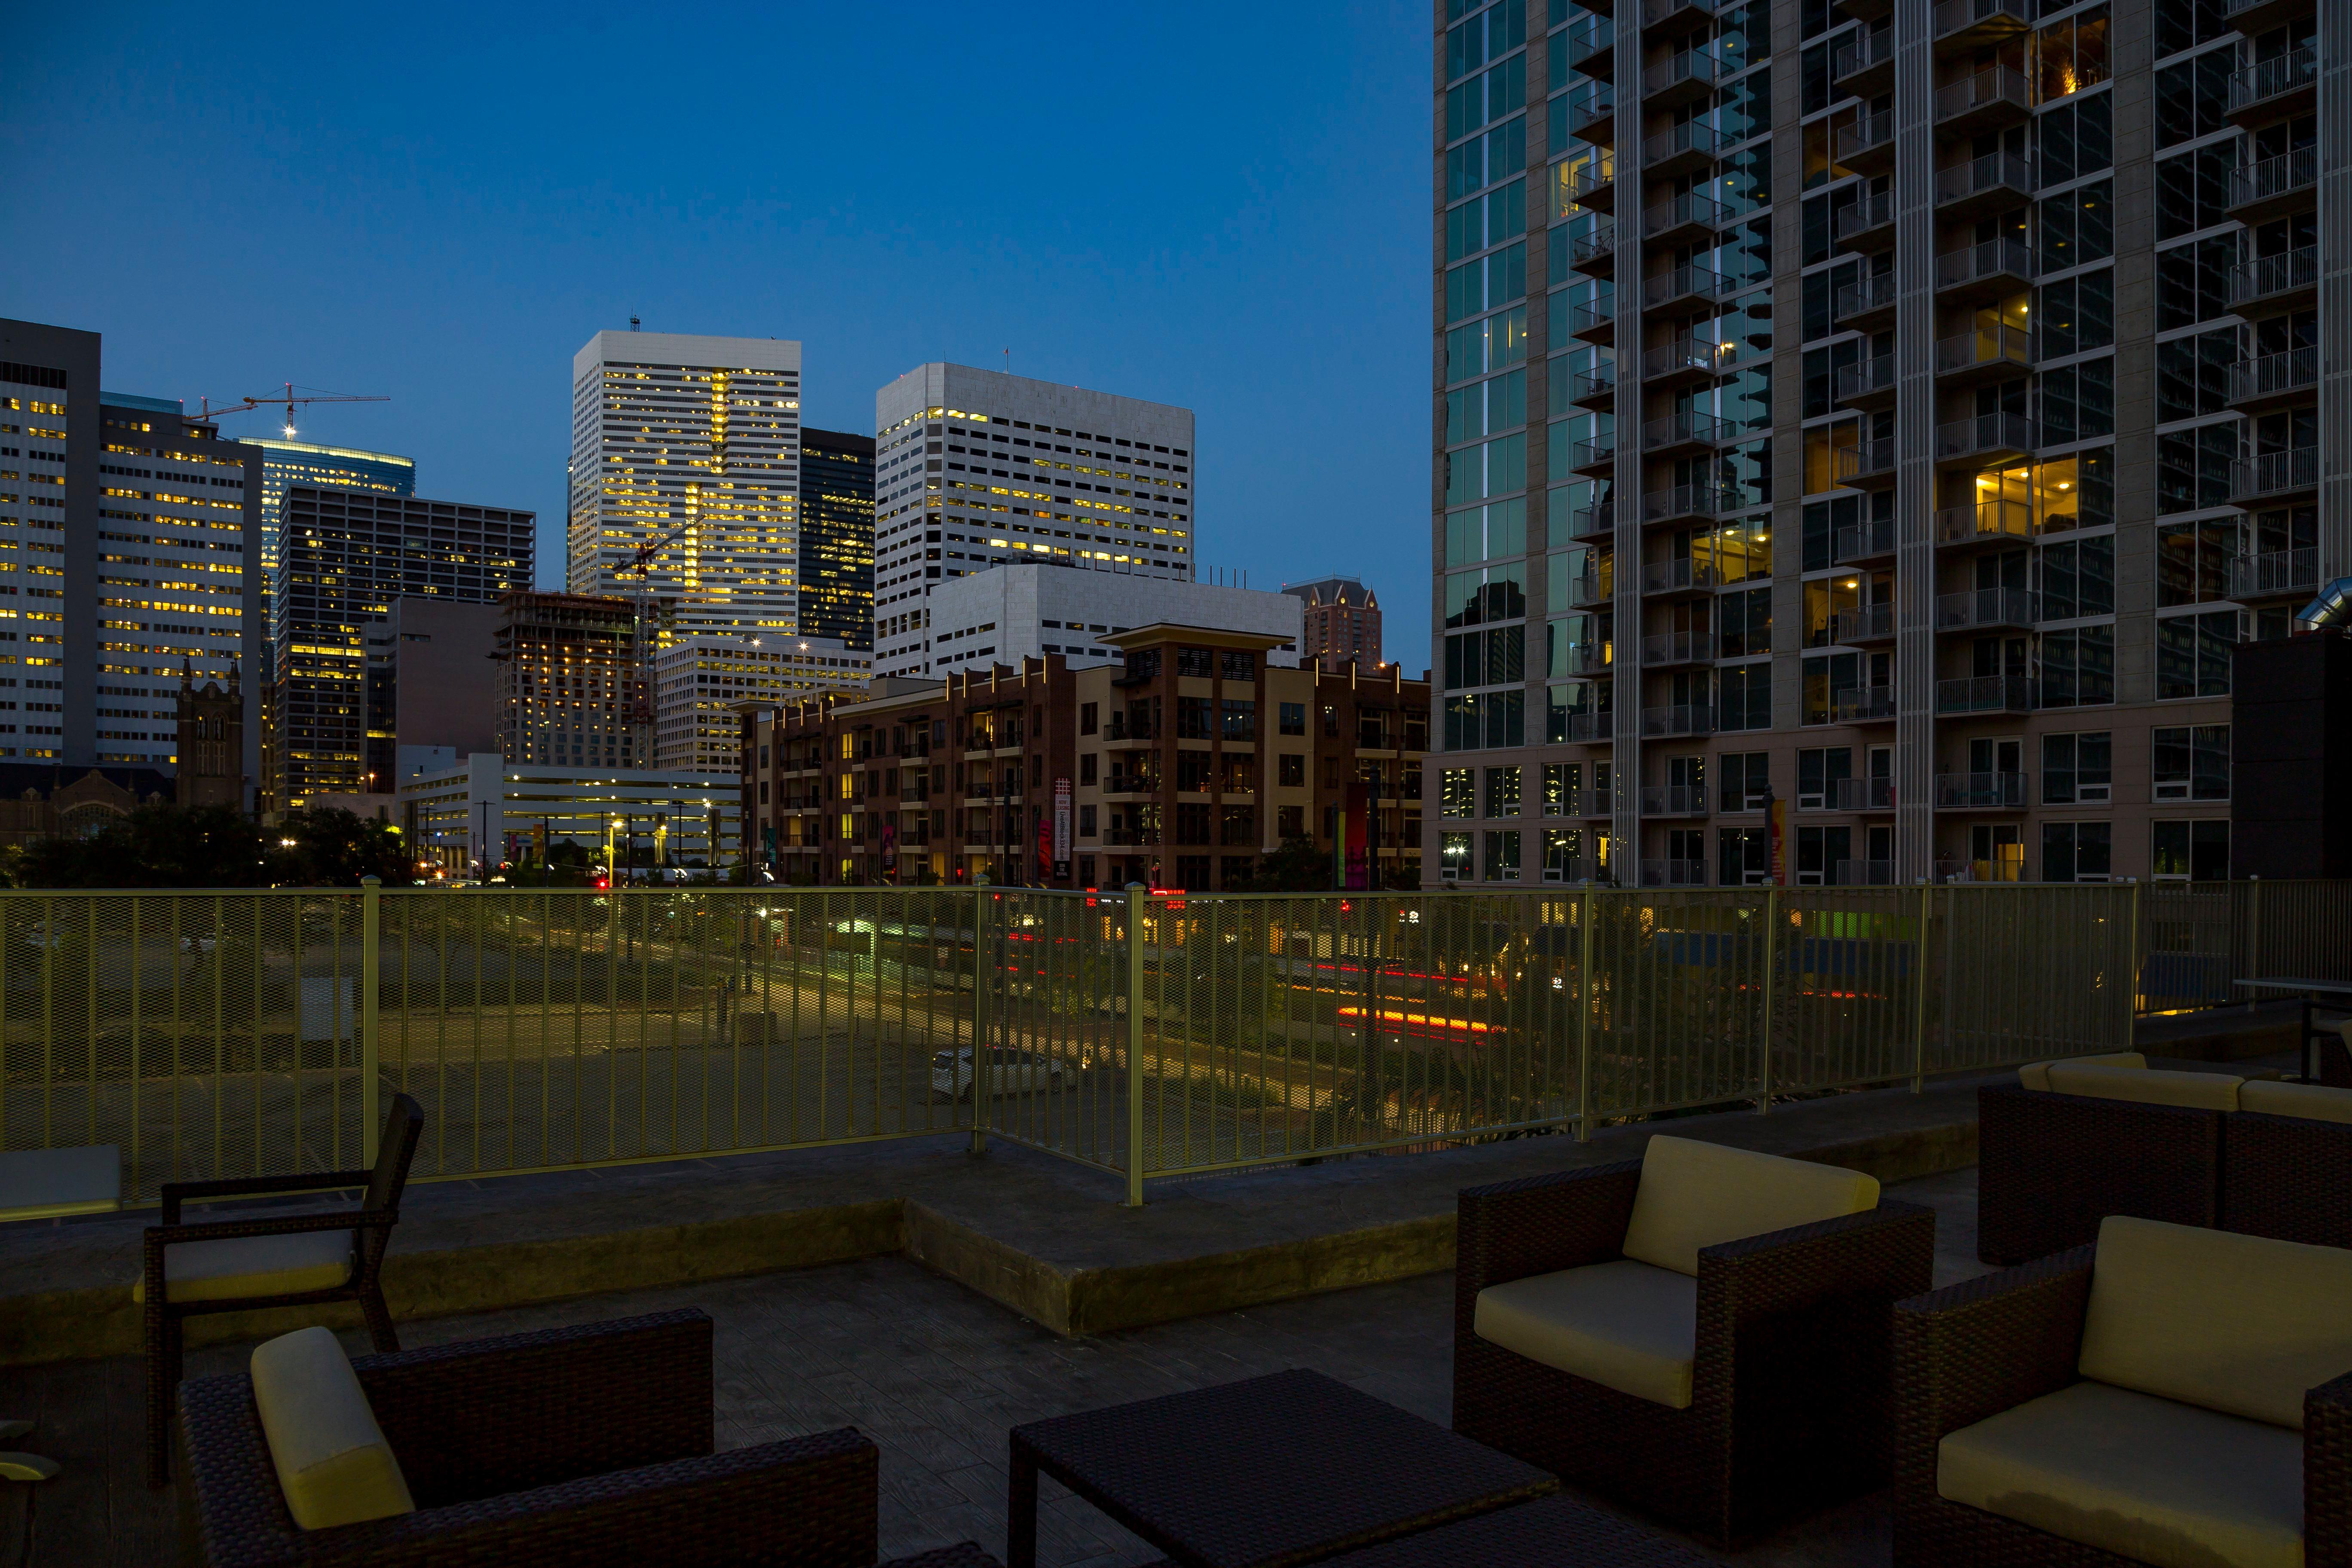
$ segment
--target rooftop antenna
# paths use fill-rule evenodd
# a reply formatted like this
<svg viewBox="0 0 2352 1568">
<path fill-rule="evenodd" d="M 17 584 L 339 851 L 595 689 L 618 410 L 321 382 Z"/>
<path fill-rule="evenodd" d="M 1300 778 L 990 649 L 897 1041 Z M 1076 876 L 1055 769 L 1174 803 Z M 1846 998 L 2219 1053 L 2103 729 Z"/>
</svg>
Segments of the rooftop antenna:
<svg viewBox="0 0 2352 1568">
<path fill-rule="evenodd" d="M 629 319 L 629 330 L 634 332 L 640 329 L 640 318 L 634 314 Z"/>
</svg>

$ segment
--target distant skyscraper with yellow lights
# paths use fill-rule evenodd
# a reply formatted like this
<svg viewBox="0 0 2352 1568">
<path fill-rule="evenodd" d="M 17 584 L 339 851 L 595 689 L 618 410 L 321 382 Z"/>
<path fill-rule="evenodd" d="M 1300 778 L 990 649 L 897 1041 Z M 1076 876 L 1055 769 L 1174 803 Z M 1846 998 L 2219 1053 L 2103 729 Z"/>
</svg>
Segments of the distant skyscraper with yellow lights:
<svg viewBox="0 0 2352 1568">
<path fill-rule="evenodd" d="M 651 600 L 661 637 L 794 633 L 798 630 L 801 345 L 797 341 L 641 332 L 601 331 L 576 353 L 573 367 L 574 418 L 570 497 L 567 587 L 571 593 Z"/>
</svg>

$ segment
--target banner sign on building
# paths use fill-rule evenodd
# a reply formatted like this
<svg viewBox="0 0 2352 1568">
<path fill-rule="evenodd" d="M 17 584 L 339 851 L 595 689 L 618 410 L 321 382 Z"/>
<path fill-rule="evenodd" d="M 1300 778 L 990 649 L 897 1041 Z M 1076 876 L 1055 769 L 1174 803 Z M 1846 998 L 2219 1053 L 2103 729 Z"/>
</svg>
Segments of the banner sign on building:
<svg viewBox="0 0 2352 1568">
<path fill-rule="evenodd" d="M 1072 780 L 1061 776 L 1055 781 L 1052 830 L 1052 875 L 1055 880 L 1066 879 L 1069 876 L 1072 853 Z"/>
</svg>

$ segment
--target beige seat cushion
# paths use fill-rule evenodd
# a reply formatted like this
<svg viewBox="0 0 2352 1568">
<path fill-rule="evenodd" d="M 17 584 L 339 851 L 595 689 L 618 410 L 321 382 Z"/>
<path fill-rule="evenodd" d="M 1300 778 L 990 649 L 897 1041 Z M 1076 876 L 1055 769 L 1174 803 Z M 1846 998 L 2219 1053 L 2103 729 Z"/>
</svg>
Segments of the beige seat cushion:
<svg viewBox="0 0 2352 1568">
<path fill-rule="evenodd" d="M 314 1326 L 266 1342 L 252 1352 L 251 1375 L 259 1419 L 289 1510 L 300 1529 L 316 1530 L 412 1512 L 415 1508 L 400 1467 L 375 1418 L 356 1374 L 331 1331 Z"/>
<path fill-rule="evenodd" d="M 2047 1072 L 2052 1091 L 2080 1096 L 2225 1111 L 2238 1110 L 2239 1078 L 2222 1074 L 2059 1062 L 2052 1064 Z"/>
<path fill-rule="evenodd" d="M 1515 1280 L 1481 1290 L 1476 1302 L 1473 1331 L 1480 1337 L 1527 1358 L 1645 1400 L 1680 1409 L 1691 1405 L 1696 1332 L 1696 1278 L 1633 1260 L 1619 1260 Z"/>
<path fill-rule="evenodd" d="M 2334 1122 L 2352 1122 L 2352 1089 L 2312 1084 L 2249 1079 L 2239 1088 L 2239 1110 Z"/>
<path fill-rule="evenodd" d="M 2301 1428 L 2305 1392 L 2352 1370 L 2352 1251 L 2111 1215 L 2100 1226 L 2078 1369 L 2087 1378 L 2284 1427 Z"/>
<path fill-rule="evenodd" d="M 2086 1380 L 1948 1435 L 1939 1443 L 1937 1485 L 1939 1496 L 2116 1555 L 2168 1568 L 2303 1568 L 2303 1443 L 2294 1431 Z"/>
<path fill-rule="evenodd" d="M 1687 1275 L 1696 1274 L 1698 1251 L 1703 1247 L 1873 1209 L 1879 1201 L 1879 1183 L 1867 1174 L 1838 1167 L 1662 1135 L 1649 1142 L 1622 1252 L 1628 1258 Z"/>
<path fill-rule="evenodd" d="M 297 1293 L 335 1288 L 348 1283 L 352 1275 L 354 1239 L 351 1231 L 320 1231 L 285 1236 L 236 1238 L 172 1246 L 164 1248 L 167 1299 L 174 1303 Z M 144 1274 L 133 1285 L 133 1302 L 144 1302 Z"/>
<path fill-rule="evenodd" d="M 2101 1065 L 2140 1069 L 2147 1068 L 2147 1059 L 2144 1054 L 2134 1051 L 2105 1054 L 2027 1064 L 2018 1069 L 2020 1082 L 2025 1089 L 2046 1091 L 2050 1089 L 2048 1075 L 2050 1068 L 2068 1061 L 2075 1065 Z"/>
</svg>

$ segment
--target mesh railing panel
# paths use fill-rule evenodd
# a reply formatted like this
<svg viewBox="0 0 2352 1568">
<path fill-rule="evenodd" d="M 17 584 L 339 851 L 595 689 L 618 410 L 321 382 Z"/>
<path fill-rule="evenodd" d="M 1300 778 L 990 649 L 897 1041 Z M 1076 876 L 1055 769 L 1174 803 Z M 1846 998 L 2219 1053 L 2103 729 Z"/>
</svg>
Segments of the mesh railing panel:
<svg viewBox="0 0 2352 1568">
<path fill-rule="evenodd" d="M 1820 1091 L 2121 1047 L 2134 1011 L 2238 999 L 2237 977 L 2352 975 L 2352 884 L 1592 889 L 1147 898 L 1132 931 L 1124 895 L 971 889 L 391 891 L 376 897 L 372 1040 L 365 898 L 360 892 L 0 893 L 0 1137 L 7 1149 L 115 1143 L 133 1200 L 174 1179 L 352 1168 L 364 1162 L 369 1082 L 415 1095 L 427 1111 L 418 1176 L 457 1176 L 982 1130 L 1105 1169 L 1164 1174 L 1514 1134 L 1530 1128 Z"/>
</svg>

